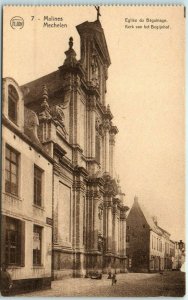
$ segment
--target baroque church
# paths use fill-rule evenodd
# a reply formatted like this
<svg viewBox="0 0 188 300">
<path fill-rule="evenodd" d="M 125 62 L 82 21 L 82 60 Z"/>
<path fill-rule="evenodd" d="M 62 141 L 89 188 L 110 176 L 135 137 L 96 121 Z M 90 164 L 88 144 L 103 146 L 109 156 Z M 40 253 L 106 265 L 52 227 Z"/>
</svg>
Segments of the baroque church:
<svg viewBox="0 0 188 300">
<path fill-rule="evenodd" d="M 106 82 L 108 78 L 108 69 L 111 63 L 103 29 L 98 17 L 94 22 L 85 22 L 75 27 L 80 35 L 81 53 L 79 61 L 74 50 L 73 38 L 70 36 L 68 49 L 65 53 L 64 63 L 55 71 L 22 86 L 21 90 L 24 96 L 24 104 L 27 109 L 34 112 L 38 119 L 37 127 L 33 132 L 45 153 L 53 159 L 52 194 L 52 200 L 50 204 L 52 211 L 52 278 L 56 279 L 68 276 L 81 277 L 96 271 L 105 273 L 110 272 L 126 272 L 127 267 L 126 250 L 126 213 L 129 208 L 125 205 L 124 194 L 121 190 L 120 183 L 115 177 L 114 171 L 115 157 L 115 140 L 118 129 L 113 123 L 113 116 L 106 99 Z M 36 203 L 40 210 L 42 202 Z M 50 189 L 51 185 L 44 187 Z M 34 125 L 30 124 L 30 129 Z"/>
<path fill-rule="evenodd" d="M 114 176 L 115 139 L 118 129 L 112 122 L 113 116 L 106 99 L 106 82 L 108 78 L 108 68 L 111 63 L 104 33 L 99 19 L 94 22 L 85 22 L 75 27 L 80 35 L 81 49 L 81 59 L 77 60 L 72 36 L 69 40 L 69 48 L 65 53 L 66 57 L 63 64 L 56 71 L 23 86 L 22 89 L 26 91 L 25 105 L 37 113 L 39 120 L 38 136 L 48 154 L 54 158 L 53 197 L 52 205 L 53 209 L 53 278 L 60 278 L 64 275 L 82 276 L 94 270 L 106 272 L 113 270 L 117 272 L 126 272 L 126 212 L 129 208 L 124 205 L 124 196 L 118 182 Z"/>
</svg>

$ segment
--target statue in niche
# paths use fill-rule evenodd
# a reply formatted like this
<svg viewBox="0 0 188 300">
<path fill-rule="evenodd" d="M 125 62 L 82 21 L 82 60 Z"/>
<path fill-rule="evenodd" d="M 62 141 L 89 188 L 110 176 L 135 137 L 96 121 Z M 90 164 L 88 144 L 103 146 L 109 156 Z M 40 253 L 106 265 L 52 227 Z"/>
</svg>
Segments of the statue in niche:
<svg viewBox="0 0 188 300">
<path fill-rule="evenodd" d="M 95 87 L 99 87 L 99 71 L 97 59 L 97 54 L 95 50 L 92 55 L 91 64 L 91 81 L 93 86 Z"/>
<path fill-rule="evenodd" d="M 101 207 L 99 207 L 98 210 L 98 216 L 99 220 L 102 220 L 103 215 L 103 211 Z"/>
</svg>

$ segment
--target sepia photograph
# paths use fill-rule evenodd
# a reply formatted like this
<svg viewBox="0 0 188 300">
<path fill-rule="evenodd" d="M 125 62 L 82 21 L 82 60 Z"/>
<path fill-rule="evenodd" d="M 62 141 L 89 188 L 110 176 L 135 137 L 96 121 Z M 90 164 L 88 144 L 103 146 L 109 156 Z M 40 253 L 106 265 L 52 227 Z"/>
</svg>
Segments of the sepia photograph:
<svg viewBox="0 0 188 300">
<path fill-rule="evenodd" d="M 2 296 L 37 297 L 87 297 L 181 297 L 185 296 L 185 144 L 185 30 L 186 10 L 183 5 L 151 5 L 29 6 L 3 6 L 2 59 L 2 140 L 1 225 L 1 282 L 0 287 Z"/>
</svg>

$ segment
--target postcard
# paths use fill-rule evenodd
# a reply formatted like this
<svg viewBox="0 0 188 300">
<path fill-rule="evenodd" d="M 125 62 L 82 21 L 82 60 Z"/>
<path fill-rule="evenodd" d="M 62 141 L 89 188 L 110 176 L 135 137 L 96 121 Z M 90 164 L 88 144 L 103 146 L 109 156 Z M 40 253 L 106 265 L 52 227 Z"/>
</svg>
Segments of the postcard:
<svg viewBox="0 0 188 300">
<path fill-rule="evenodd" d="M 186 9 L 181 5 L 142 5 L 70 6 L 10 6 L 3 6 L 3 50 L 2 117 L 2 181 L 1 224 L 1 292 L 3 296 L 70 296 L 127 297 L 166 296 L 183 297 L 185 293 L 185 31 Z"/>
</svg>

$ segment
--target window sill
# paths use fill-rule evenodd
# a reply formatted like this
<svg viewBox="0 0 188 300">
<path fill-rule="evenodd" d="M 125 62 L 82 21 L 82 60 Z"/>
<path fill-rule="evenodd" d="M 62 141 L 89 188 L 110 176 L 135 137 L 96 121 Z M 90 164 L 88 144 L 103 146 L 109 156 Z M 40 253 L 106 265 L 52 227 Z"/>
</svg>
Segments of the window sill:
<svg viewBox="0 0 188 300">
<path fill-rule="evenodd" d="M 6 196 L 4 197 L 8 197 L 16 199 L 14 200 L 22 201 L 22 200 L 18 195 L 12 194 L 8 192 L 7 192 L 2 193 Z"/>
<path fill-rule="evenodd" d="M 33 266 L 32 269 L 44 269 L 44 266 L 42 265 L 35 265 L 37 266 Z"/>
<path fill-rule="evenodd" d="M 12 269 L 21 269 L 25 266 L 22 266 L 10 265 L 9 264 L 7 269 L 9 270 Z"/>
<path fill-rule="evenodd" d="M 43 206 L 38 206 L 40 205 L 33 204 L 33 207 L 43 211 L 45 210 Z"/>
</svg>

